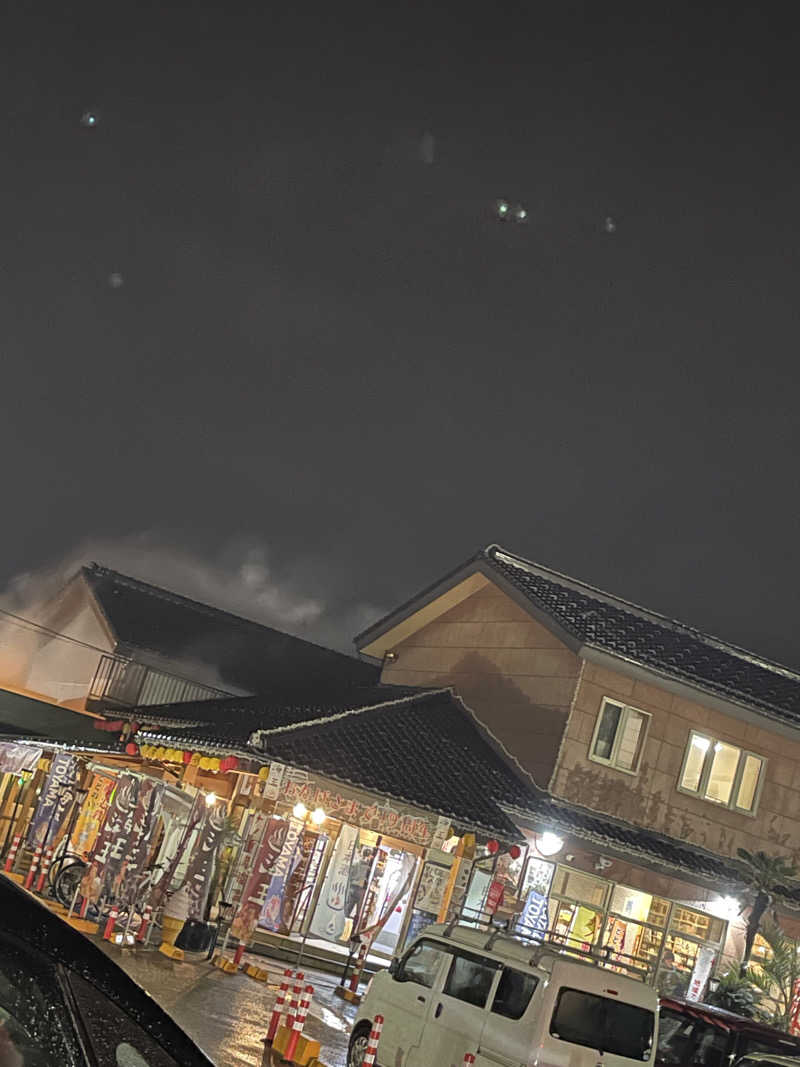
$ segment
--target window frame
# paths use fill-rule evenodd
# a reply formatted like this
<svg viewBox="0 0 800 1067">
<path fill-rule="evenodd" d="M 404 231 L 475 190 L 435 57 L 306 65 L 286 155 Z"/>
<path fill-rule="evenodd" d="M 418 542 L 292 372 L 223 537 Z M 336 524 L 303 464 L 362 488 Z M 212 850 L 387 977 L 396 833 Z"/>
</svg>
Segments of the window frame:
<svg viewBox="0 0 800 1067">
<path fill-rule="evenodd" d="M 752 818 L 756 817 L 765 780 L 768 758 L 733 742 L 721 739 L 701 730 L 691 729 L 686 744 L 676 787 L 677 792 Z M 718 742 L 739 750 L 739 756 L 728 802 L 720 801 L 706 795 L 713 766 L 714 747 Z M 701 738 L 709 742 L 704 758 L 697 790 L 693 790 L 683 785 L 683 781 L 694 737 Z M 753 796 L 753 803 L 750 809 L 740 807 L 737 802 L 748 755 L 758 760 L 761 767 Z"/>
<path fill-rule="evenodd" d="M 640 708 L 629 705 L 616 698 L 603 696 L 597 716 L 589 748 L 589 760 L 598 763 L 611 769 L 630 776 L 638 776 L 652 719 L 652 714 Z M 639 756 L 635 768 L 631 769 L 619 766 L 615 762 L 618 754 L 624 729 L 630 712 L 634 712 L 644 717 L 645 721 Z M 609 758 L 596 755 L 595 749 L 605 709 L 609 703 L 621 709 L 621 713 L 615 734 Z"/>
<path fill-rule="evenodd" d="M 426 986 L 414 978 L 407 976 L 405 969 L 406 963 L 410 956 L 419 949 L 430 946 L 440 951 L 443 957 L 450 957 L 445 974 L 448 975 L 455 949 L 432 938 L 423 937 L 416 941 L 403 952 L 394 980 L 403 983 L 409 982 L 427 989 L 434 989 L 442 979 L 443 964 L 444 960 L 440 960 L 437 973 L 430 986 Z"/>
</svg>

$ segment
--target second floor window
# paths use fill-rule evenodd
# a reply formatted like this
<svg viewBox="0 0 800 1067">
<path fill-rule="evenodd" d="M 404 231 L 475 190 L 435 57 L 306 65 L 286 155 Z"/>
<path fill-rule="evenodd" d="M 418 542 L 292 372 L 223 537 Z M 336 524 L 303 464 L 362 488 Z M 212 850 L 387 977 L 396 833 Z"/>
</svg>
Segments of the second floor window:
<svg viewBox="0 0 800 1067">
<path fill-rule="evenodd" d="M 756 809 L 766 760 L 760 756 L 696 731 L 691 731 L 684 759 L 679 785 L 681 791 L 697 795 L 706 800 L 752 815 Z"/>
<path fill-rule="evenodd" d="M 619 770 L 633 774 L 638 772 L 649 720 L 649 714 L 609 699 L 605 697 L 599 714 L 590 751 L 590 759 L 609 765 Z"/>
</svg>

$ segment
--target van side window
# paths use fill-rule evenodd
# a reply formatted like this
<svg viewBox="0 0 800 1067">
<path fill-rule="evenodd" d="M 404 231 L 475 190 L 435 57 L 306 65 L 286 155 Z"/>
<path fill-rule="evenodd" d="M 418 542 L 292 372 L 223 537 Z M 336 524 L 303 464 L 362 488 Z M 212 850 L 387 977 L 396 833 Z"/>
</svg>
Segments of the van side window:
<svg viewBox="0 0 800 1067">
<path fill-rule="evenodd" d="M 492 1012 L 514 1020 L 520 1019 L 526 1010 L 539 981 L 536 976 L 504 967 L 491 1007 Z"/>
<path fill-rule="evenodd" d="M 403 959 L 396 976 L 398 981 L 408 981 L 416 983 L 428 988 L 432 987 L 436 979 L 442 958 L 449 955 L 444 947 L 429 941 L 422 941 L 413 946 Z"/>
<path fill-rule="evenodd" d="M 480 1008 L 485 1006 L 499 964 L 481 957 L 459 953 L 453 959 L 443 992 L 448 995 Z"/>
</svg>

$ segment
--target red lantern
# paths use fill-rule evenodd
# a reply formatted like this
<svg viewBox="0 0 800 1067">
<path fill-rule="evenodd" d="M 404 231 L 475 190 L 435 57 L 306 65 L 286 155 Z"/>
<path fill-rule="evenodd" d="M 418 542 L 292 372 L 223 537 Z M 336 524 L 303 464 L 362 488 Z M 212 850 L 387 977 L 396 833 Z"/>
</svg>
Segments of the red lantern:
<svg viewBox="0 0 800 1067">
<path fill-rule="evenodd" d="M 132 756 L 137 755 L 139 750 L 137 745 L 133 742 L 129 742 L 126 746 L 125 750 L 127 754 Z"/>
<path fill-rule="evenodd" d="M 234 770 L 238 768 L 239 762 L 238 758 L 234 756 L 230 756 L 228 760 L 229 769 Z"/>
<path fill-rule="evenodd" d="M 136 722 L 132 722 L 130 725 L 130 730 L 131 734 L 137 733 L 141 726 Z"/>
<path fill-rule="evenodd" d="M 509 848 L 509 855 L 512 860 L 515 860 L 519 858 L 521 854 L 521 847 L 515 844 Z"/>
<path fill-rule="evenodd" d="M 494 839 L 487 840 L 486 848 L 488 852 L 492 855 L 496 854 L 499 850 L 499 845 L 498 841 Z"/>
<path fill-rule="evenodd" d="M 192 753 L 188 751 L 184 751 L 182 754 L 183 763 L 188 765 L 191 761 L 192 757 Z"/>
<path fill-rule="evenodd" d="M 219 768 L 221 772 L 227 772 L 229 769 L 229 761 L 230 757 L 224 757 L 220 762 L 220 768 Z"/>
</svg>

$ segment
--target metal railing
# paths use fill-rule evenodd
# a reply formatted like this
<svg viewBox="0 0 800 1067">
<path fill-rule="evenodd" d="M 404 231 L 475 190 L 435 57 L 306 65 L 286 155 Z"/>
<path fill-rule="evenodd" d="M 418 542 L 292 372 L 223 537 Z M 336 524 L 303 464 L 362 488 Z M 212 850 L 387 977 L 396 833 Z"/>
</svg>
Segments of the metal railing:
<svg viewBox="0 0 800 1067">
<path fill-rule="evenodd" d="M 88 692 L 88 700 L 92 706 L 124 707 L 176 703 L 225 697 L 233 694 L 171 674 L 157 670 L 135 661 L 108 655 L 102 655 Z"/>
</svg>

